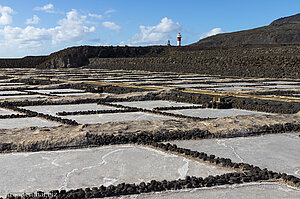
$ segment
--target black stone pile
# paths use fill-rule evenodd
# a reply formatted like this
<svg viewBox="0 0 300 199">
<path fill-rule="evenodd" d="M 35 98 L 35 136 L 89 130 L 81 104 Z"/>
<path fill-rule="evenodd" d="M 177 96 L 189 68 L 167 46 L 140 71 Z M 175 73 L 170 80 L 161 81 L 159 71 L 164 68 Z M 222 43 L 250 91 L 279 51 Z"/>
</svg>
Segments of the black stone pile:
<svg viewBox="0 0 300 199">
<path fill-rule="evenodd" d="M 40 191 L 35 194 L 32 194 L 20 196 L 14 196 L 10 194 L 5 198 L 9 199 L 27 198 L 30 199 L 65 199 L 88 198 L 100 198 L 116 196 L 128 195 L 145 193 L 166 191 L 167 190 L 178 190 L 192 188 L 210 187 L 224 185 L 229 185 L 254 182 L 269 181 L 281 181 L 294 186 L 300 187 L 300 179 L 292 175 L 288 175 L 285 173 L 279 173 L 264 169 L 245 163 L 235 163 L 227 158 L 221 158 L 201 152 L 195 151 L 188 149 L 178 147 L 169 143 L 166 144 L 153 142 L 148 145 L 158 148 L 158 149 L 183 155 L 195 159 L 223 167 L 234 169 L 240 172 L 229 173 L 213 176 L 209 176 L 205 178 L 192 176 L 186 176 L 185 179 L 181 179 L 169 181 L 165 180 L 161 181 L 152 180 L 149 182 L 142 182 L 138 184 L 121 183 L 117 185 L 103 186 L 90 188 L 70 190 L 69 191 L 63 190 L 53 190 L 48 193 L 45 193 Z"/>
<path fill-rule="evenodd" d="M 77 115 L 84 115 L 99 114 L 116 113 L 134 112 L 136 112 L 136 110 L 132 109 L 112 109 L 110 110 L 94 110 L 82 111 L 68 112 L 64 112 L 66 111 L 56 113 L 56 115 L 60 116 Z"/>
<path fill-rule="evenodd" d="M 125 87 L 113 85 L 104 85 L 106 86 L 102 86 L 103 92 L 107 93 L 122 94 L 130 93 L 134 92 L 138 92 L 153 91 L 153 89 L 147 89 L 132 87 Z"/>
<path fill-rule="evenodd" d="M 160 111 L 173 110 L 177 110 L 190 109 L 194 109 L 207 108 L 203 105 L 201 105 L 197 106 L 193 105 L 191 106 L 178 106 L 162 107 L 157 107 L 152 109 L 155 111 Z"/>
<path fill-rule="evenodd" d="M 33 101 L 26 101 L 28 100 L 22 101 L 17 101 L 7 102 L 9 101 L 0 102 L 0 107 L 10 107 L 14 106 L 15 107 L 29 106 L 33 106 L 50 105 L 59 105 L 76 104 L 83 104 L 92 103 L 96 103 L 100 100 L 94 99 L 78 99 L 74 100 L 70 100 L 52 101 L 41 100 Z"/>
</svg>

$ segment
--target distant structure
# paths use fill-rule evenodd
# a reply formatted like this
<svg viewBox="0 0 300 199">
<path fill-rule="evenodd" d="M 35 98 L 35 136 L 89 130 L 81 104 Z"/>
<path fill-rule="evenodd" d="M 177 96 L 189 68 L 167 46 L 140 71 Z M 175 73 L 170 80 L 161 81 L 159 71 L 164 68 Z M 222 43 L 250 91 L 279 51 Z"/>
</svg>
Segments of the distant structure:
<svg viewBox="0 0 300 199">
<path fill-rule="evenodd" d="M 181 34 L 179 32 L 177 35 L 177 46 L 181 46 Z"/>
<path fill-rule="evenodd" d="M 168 40 L 167 45 L 167 46 L 171 46 L 170 40 Z"/>
</svg>

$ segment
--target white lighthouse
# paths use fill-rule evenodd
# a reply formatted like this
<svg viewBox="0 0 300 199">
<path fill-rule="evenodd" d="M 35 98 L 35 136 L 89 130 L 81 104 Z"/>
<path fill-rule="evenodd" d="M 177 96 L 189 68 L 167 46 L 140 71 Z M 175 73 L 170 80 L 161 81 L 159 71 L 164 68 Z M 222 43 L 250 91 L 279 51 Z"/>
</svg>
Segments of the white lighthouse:
<svg viewBox="0 0 300 199">
<path fill-rule="evenodd" d="M 181 34 L 179 32 L 177 35 L 177 46 L 181 46 Z"/>
</svg>

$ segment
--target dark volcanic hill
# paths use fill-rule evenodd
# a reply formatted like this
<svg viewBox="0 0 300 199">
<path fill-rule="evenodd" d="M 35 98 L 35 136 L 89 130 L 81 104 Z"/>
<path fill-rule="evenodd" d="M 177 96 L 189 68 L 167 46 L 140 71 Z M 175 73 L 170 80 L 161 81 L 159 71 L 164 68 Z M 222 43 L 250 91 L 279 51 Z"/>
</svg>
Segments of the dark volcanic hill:
<svg viewBox="0 0 300 199">
<path fill-rule="evenodd" d="M 273 21 L 270 25 L 248 30 L 222 34 L 220 34 L 202 39 L 190 46 L 207 47 L 212 47 L 233 46 L 249 44 L 281 44 L 300 43 L 300 14 L 296 14 L 288 17 L 284 17 Z"/>
</svg>

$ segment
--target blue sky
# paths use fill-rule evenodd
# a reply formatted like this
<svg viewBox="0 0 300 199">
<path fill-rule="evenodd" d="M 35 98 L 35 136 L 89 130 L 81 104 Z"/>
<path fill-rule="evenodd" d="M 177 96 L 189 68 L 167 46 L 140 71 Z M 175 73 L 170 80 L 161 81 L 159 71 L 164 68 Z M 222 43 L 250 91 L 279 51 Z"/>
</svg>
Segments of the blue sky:
<svg viewBox="0 0 300 199">
<path fill-rule="evenodd" d="M 263 26 L 280 17 L 292 15 L 299 12 L 300 0 L 209 0 L 147 0 L 43 0 L 0 0 L 0 57 L 22 57 L 30 55 L 46 55 L 50 53 L 67 47 L 81 45 L 131 45 L 135 46 L 146 45 L 165 45 L 169 39 L 175 46 L 177 32 L 181 32 L 183 45 L 193 43 L 204 37 L 224 32 L 230 32 Z"/>
</svg>

